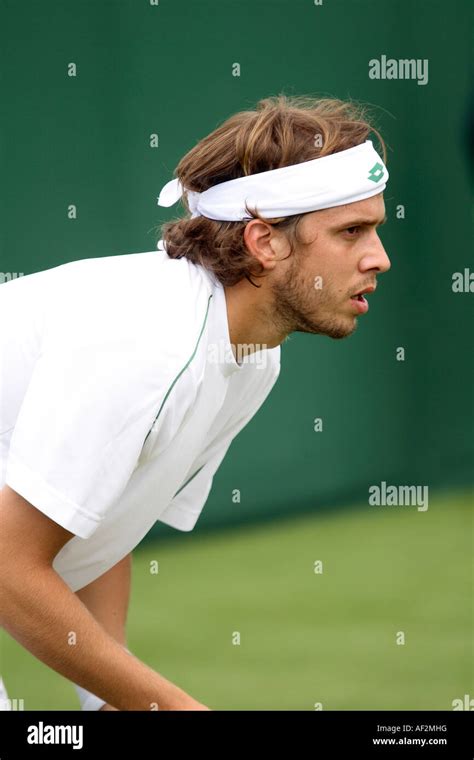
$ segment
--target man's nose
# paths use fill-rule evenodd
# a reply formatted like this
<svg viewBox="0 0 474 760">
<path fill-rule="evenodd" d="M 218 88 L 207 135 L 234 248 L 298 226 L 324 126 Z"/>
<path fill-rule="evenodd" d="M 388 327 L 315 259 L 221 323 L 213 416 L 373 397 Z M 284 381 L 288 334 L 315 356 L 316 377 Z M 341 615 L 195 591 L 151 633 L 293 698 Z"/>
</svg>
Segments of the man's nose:
<svg viewBox="0 0 474 760">
<path fill-rule="evenodd" d="M 376 233 L 374 233 L 374 237 L 366 250 L 366 252 L 362 258 L 360 264 L 360 270 L 365 271 L 372 269 L 376 269 L 381 273 L 388 271 L 391 267 L 391 262 L 380 239 Z"/>
</svg>

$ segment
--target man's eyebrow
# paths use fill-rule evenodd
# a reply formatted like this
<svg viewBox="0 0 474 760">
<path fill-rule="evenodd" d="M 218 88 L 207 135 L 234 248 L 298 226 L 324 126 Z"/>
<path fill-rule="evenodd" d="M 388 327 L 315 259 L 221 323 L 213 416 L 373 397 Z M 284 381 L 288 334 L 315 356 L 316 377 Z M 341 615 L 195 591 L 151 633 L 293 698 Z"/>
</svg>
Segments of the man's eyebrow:
<svg viewBox="0 0 474 760">
<path fill-rule="evenodd" d="M 381 226 L 387 222 L 387 217 L 386 213 L 384 217 L 380 222 L 376 219 L 366 217 L 362 217 L 355 219 L 350 219 L 346 222 L 335 225 L 335 228 L 341 229 L 353 227 L 363 225 L 372 225 Z"/>
</svg>

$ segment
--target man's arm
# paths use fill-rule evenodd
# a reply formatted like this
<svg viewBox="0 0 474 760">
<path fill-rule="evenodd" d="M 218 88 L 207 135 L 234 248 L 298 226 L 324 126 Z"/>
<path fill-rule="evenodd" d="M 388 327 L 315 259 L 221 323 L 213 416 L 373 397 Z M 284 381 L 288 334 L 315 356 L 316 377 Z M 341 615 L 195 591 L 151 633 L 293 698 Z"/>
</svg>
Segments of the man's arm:
<svg viewBox="0 0 474 760">
<path fill-rule="evenodd" d="M 101 576 L 75 593 L 105 630 L 122 646 L 126 647 L 126 622 L 130 596 L 131 582 L 132 555 L 131 552 L 109 570 Z M 100 711 L 116 711 L 116 707 L 106 704 L 100 707 Z"/>
<path fill-rule="evenodd" d="M 75 593 L 95 618 L 103 627 L 117 642 L 126 647 L 126 621 L 130 596 L 132 555 L 128 554 L 119 562 L 101 576 Z"/>
<path fill-rule="evenodd" d="M 0 491 L 0 625 L 33 655 L 68 679 L 86 689 L 120 710 L 151 710 L 156 704 L 160 710 L 206 710 L 207 708 L 129 653 L 104 628 L 55 571 L 52 566 L 55 556 L 74 535 L 42 513 L 9 487 L 5 485 Z"/>
</svg>

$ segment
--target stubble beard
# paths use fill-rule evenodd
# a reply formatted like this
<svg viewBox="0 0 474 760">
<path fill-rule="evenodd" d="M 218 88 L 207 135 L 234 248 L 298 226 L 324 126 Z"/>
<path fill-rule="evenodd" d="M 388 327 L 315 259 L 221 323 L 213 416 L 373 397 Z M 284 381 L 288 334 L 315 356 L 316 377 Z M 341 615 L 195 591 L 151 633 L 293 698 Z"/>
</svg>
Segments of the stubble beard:
<svg viewBox="0 0 474 760">
<path fill-rule="evenodd" d="M 345 317 L 332 314 L 336 307 L 336 299 L 331 293 L 331 286 L 326 282 L 321 289 L 315 289 L 314 284 L 314 279 L 305 274 L 298 265 L 297 256 L 290 267 L 284 280 L 275 282 L 272 286 L 273 302 L 272 320 L 276 330 L 282 334 L 288 335 L 293 332 L 299 332 L 324 335 L 337 340 L 347 337 L 355 331 L 357 326 L 357 320 L 349 315 Z"/>
</svg>

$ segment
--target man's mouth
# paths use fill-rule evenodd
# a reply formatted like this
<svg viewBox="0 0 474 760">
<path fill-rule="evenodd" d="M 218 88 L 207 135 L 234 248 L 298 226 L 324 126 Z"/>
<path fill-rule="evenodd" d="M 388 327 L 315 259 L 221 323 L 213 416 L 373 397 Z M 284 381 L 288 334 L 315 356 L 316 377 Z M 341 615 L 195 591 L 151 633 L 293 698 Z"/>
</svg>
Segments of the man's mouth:
<svg viewBox="0 0 474 760">
<path fill-rule="evenodd" d="M 376 286 L 369 286 L 365 288 L 349 298 L 354 302 L 355 307 L 359 313 L 365 313 L 368 311 L 369 307 L 368 303 L 364 296 L 364 293 L 370 293 L 374 291 Z"/>
<path fill-rule="evenodd" d="M 368 312 L 369 306 L 367 301 L 363 295 L 357 295 L 350 298 L 353 303 L 355 309 L 361 314 Z"/>
<path fill-rule="evenodd" d="M 350 297 L 352 298 L 356 298 L 361 297 L 366 293 L 371 293 L 375 291 L 376 287 L 376 285 L 375 284 L 366 287 L 356 292 L 357 293 Z"/>
</svg>

